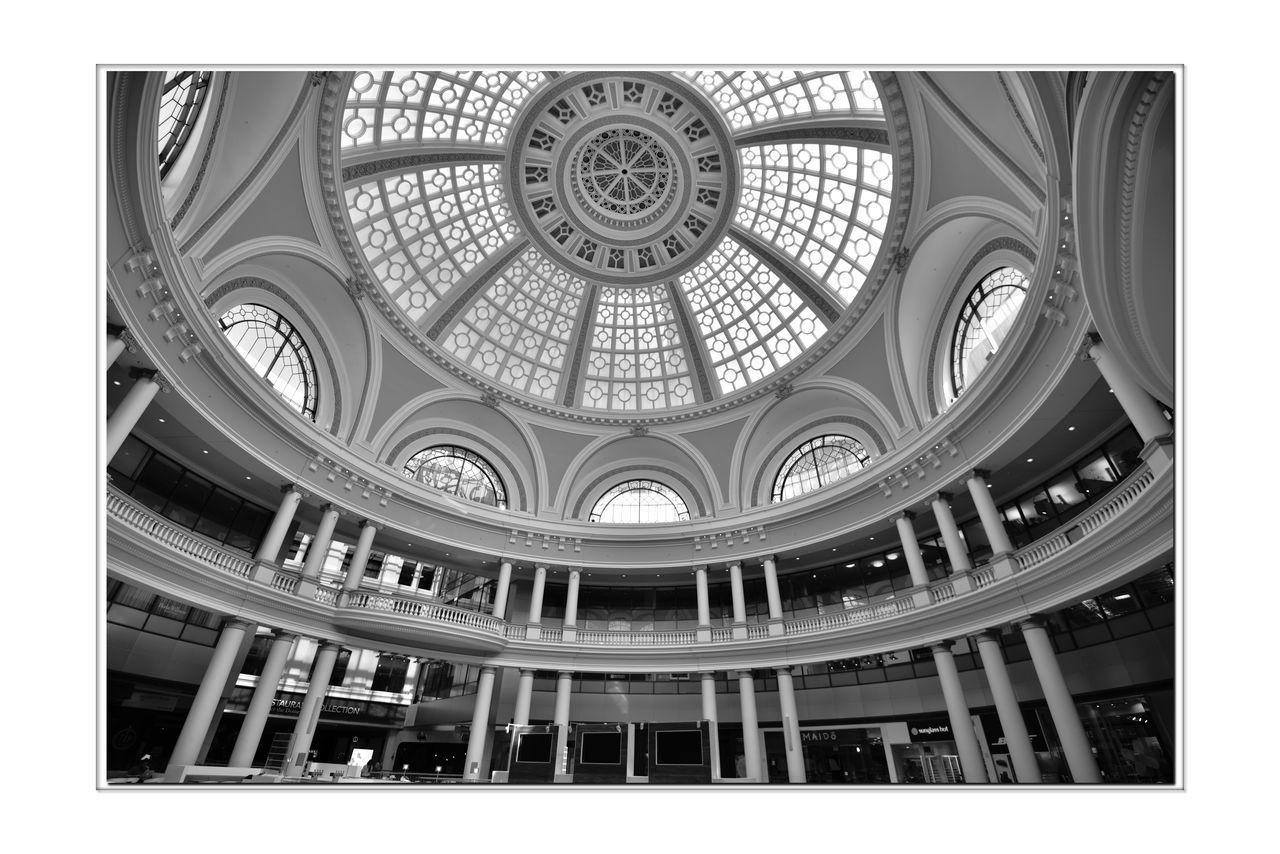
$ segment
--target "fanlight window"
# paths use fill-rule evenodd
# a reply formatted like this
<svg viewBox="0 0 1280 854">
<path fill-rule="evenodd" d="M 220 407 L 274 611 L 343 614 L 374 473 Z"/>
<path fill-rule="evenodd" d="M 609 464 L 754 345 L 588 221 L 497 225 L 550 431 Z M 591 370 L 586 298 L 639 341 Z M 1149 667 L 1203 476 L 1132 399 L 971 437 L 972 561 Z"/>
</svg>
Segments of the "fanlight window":
<svg viewBox="0 0 1280 854">
<path fill-rule="evenodd" d="M 502 480 L 492 465 L 482 457 L 464 448 L 453 446 L 442 445 L 429 448 L 417 453 L 405 463 L 404 474 L 424 485 L 467 500 L 503 509 L 507 509 L 507 494 Z"/>
<path fill-rule="evenodd" d="M 619 484 L 607 491 L 596 503 L 589 517 L 590 522 L 629 524 L 657 524 L 690 520 L 690 514 L 684 501 L 678 493 L 660 482 L 649 480 L 631 480 Z"/>
<path fill-rule="evenodd" d="M 317 403 L 316 371 L 314 361 L 308 347 L 293 325 L 272 309 L 256 304 L 242 304 L 231 309 L 220 317 L 219 325 L 228 339 L 255 373 L 267 380 L 289 405 L 306 417 L 315 420 Z"/>
<path fill-rule="evenodd" d="M 951 362 L 952 387 L 956 396 L 979 375 L 1004 341 L 1023 303 L 1028 287 L 1027 277 L 1013 267 L 1002 267 L 989 274 L 971 291 L 961 311 L 953 336 Z"/>
<path fill-rule="evenodd" d="M 871 460 L 864 446 L 856 440 L 846 436 L 836 435 L 825 435 L 806 442 L 792 452 L 783 463 L 775 480 L 771 501 L 775 503 L 787 500 L 810 492 L 848 477 L 867 466 Z"/>
<path fill-rule="evenodd" d="M 204 105 L 212 73 L 207 71 L 188 71 L 172 71 L 166 74 L 157 124 L 160 175 L 162 179 L 167 176 L 189 138 Z"/>
</svg>

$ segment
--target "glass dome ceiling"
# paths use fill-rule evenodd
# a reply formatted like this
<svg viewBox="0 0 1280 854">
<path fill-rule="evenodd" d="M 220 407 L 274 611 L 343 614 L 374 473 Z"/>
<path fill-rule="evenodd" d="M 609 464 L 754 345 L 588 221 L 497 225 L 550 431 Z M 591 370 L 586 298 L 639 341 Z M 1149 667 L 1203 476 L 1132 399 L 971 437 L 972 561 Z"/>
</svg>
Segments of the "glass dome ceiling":
<svg viewBox="0 0 1280 854">
<path fill-rule="evenodd" d="M 343 194 L 352 242 L 367 275 L 419 334 L 476 378 L 535 402 L 608 415 L 701 407 L 742 391 L 785 368 L 836 326 L 867 280 L 888 229 L 895 176 L 888 131 L 876 83 L 866 72 L 722 71 L 452 72 L 401 70 L 351 74 L 337 124 Z"/>
</svg>

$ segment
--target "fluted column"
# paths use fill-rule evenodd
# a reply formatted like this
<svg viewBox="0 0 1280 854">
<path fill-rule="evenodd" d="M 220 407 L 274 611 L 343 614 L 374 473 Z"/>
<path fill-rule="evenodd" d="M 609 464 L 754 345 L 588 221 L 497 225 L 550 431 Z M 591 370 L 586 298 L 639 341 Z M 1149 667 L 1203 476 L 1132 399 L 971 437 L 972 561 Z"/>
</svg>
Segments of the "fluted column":
<svg viewBox="0 0 1280 854">
<path fill-rule="evenodd" d="M 1052 718 L 1064 751 L 1073 780 L 1077 783 L 1102 783 L 1102 778 L 1074 701 L 1067 687 L 1042 618 L 1032 617 L 1020 623 L 1019 627 L 1024 637 Z"/>
<path fill-rule="evenodd" d="M 729 568 L 733 617 L 732 634 L 735 639 L 746 639 L 746 619 L 745 600 L 742 577 L 741 561 L 735 561 L 729 564 Z"/>
<path fill-rule="evenodd" d="M 993 630 L 986 630 L 974 636 L 1004 735 L 1018 782 L 1032 784 L 1041 782 L 1039 767 L 1008 673 L 1006 664 L 999 642 L 998 633 Z"/>
<path fill-rule="evenodd" d="M 781 709 L 786 760 L 789 783 L 805 783 L 806 779 L 802 746 L 800 738 L 799 721 L 794 689 L 793 679 L 790 665 L 776 668 L 780 705 Z"/>
<path fill-rule="evenodd" d="M 1168 436 L 1172 431 L 1172 425 L 1165 418 L 1158 403 L 1135 379 L 1127 365 L 1117 359 L 1097 333 L 1087 333 L 1078 352 L 1082 360 L 1094 362 L 1145 444 L 1157 438 Z"/>
<path fill-rule="evenodd" d="M 275 563 L 284 540 L 302 497 L 302 491 L 292 483 L 281 486 L 282 499 L 274 517 L 255 554 L 255 561 Z"/>
<path fill-rule="evenodd" d="M 721 772 L 719 755 L 718 718 L 715 672 L 704 672 L 700 674 L 701 692 L 702 718 L 710 722 L 709 728 L 711 747 L 711 753 L 712 775 L 713 779 L 721 779 Z"/>
<path fill-rule="evenodd" d="M 340 513 L 340 509 L 330 504 L 326 504 L 321 507 L 322 516 L 316 532 L 307 551 L 306 557 L 302 570 L 302 578 L 307 579 L 314 579 L 318 577 L 328 554 L 336 524 Z M 353 568 L 355 564 L 354 558 L 352 564 Z"/>
<path fill-rule="evenodd" d="M 343 589 L 348 591 L 358 589 L 363 578 L 365 569 L 378 528 L 376 524 L 367 519 L 361 522 L 360 530 L 354 552 L 343 581 Z"/>
<path fill-rule="evenodd" d="M 315 734 L 325 695 L 327 691 L 340 648 L 337 643 L 327 640 L 320 642 L 315 658 L 308 687 L 293 731 L 289 755 L 289 776 L 299 776 L 305 771 L 306 757 Z M 301 766 L 294 765 L 299 754 L 304 754 Z"/>
<path fill-rule="evenodd" d="M 987 482 L 988 471 L 976 469 L 971 472 L 966 480 L 966 484 L 977 509 L 985 533 L 992 548 L 994 558 L 1011 553 L 1014 549 L 1006 531 Z"/>
<path fill-rule="evenodd" d="M 488 735 L 488 722 L 496 669 L 491 666 L 483 666 L 480 671 L 463 777 L 464 780 L 473 781 L 480 779 L 483 772 L 480 767 Z"/>
<path fill-rule="evenodd" d="M 953 573 L 967 573 L 972 567 L 966 548 L 950 508 L 951 494 L 939 491 L 931 500 L 931 506 L 940 529 Z"/>
<path fill-rule="evenodd" d="M 260 674 L 227 765 L 234 767 L 247 767 L 251 765 L 258 748 L 272 704 L 292 646 L 297 636 L 291 633 L 276 631 L 273 636 L 266 661 Z"/>
<path fill-rule="evenodd" d="M 252 623 L 232 618 L 224 624 L 211 658 L 168 761 L 165 778 L 170 782 L 176 782 L 181 767 L 196 764 L 211 722 L 221 700 L 223 690 L 247 633 L 255 631 L 257 627 Z"/>
<path fill-rule="evenodd" d="M 956 743 L 966 783 L 975 784 L 989 782 L 980 746 L 974 731 L 970 714 L 951 650 L 952 642 L 946 641 L 931 646 L 947 709 L 952 732 Z"/>
<path fill-rule="evenodd" d="M 503 560 L 500 565 L 498 581 L 496 587 L 493 608 L 493 617 L 504 620 L 509 596 L 509 589 L 513 565 L 510 560 Z"/>
<path fill-rule="evenodd" d="M 520 669 L 519 678 L 513 713 L 513 725 L 521 726 L 528 725 L 534 677 L 534 671 L 530 669 Z"/>
<path fill-rule="evenodd" d="M 760 779 L 760 752 L 758 722 L 754 692 L 754 681 L 750 670 L 738 671 L 744 750 L 744 761 L 747 778 L 760 782 L 768 782 Z"/>
<path fill-rule="evenodd" d="M 105 458 L 108 462 L 115 456 L 123 442 L 134 428 L 157 393 L 163 388 L 167 391 L 168 385 L 155 371 L 133 368 L 129 373 L 135 381 L 107 421 L 106 432 Z"/>
</svg>

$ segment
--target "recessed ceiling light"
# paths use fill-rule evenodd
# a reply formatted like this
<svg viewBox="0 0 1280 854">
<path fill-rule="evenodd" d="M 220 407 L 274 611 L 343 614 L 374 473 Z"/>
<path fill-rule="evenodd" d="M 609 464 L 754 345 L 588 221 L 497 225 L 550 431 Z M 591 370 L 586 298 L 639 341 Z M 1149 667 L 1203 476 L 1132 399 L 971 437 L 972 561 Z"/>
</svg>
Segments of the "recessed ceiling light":
<svg viewBox="0 0 1280 854">
<path fill-rule="evenodd" d="M 245 478 L 247 480 L 251 480 L 251 476 L 246 475 Z"/>
<path fill-rule="evenodd" d="M 836 548 L 832 548 L 831 551 L 835 552 L 837 550 Z"/>
<path fill-rule="evenodd" d="M 1034 458 L 1027 458 L 1025 462 L 1030 463 L 1034 462 Z"/>
<path fill-rule="evenodd" d="M 895 552 L 893 553 L 889 553 L 886 557 L 890 560 L 895 560 L 899 558 L 899 554 Z"/>
<path fill-rule="evenodd" d="M 164 418 L 160 418 L 157 420 L 161 423 L 166 423 Z"/>
<path fill-rule="evenodd" d="M 851 563 L 845 564 L 845 568 L 854 568 L 856 565 L 856 561 L 855 563 Z"/>
<path fill-rule="evenodd" d="M 210 452 L 206 449 L 202 450 L 202 453 L 207 455 Z"/>
<path fill-rule="evenodd" d="M 990 489 L 992 488 L 992 484 L 987 484 L 987 488 Z"/>
<path fill-rule="evenodd" d="M 1074 431 L 1076 428 L 1074 426 L 1070 426 L 1066 429 L 1068 429 L 1068 431 Z"/>
<path fill-rule="evenodd" d="M 870 536 L 869 538 L 870 540 L 874 540 L 875 538 L 874 536 Z"/>
<path fill-rule="evenodd" d="M 872 567 L 879 568 L 884 566 L 884 560 L 877 560 L 872 562 Z"/>
<path fill-rule="evenodd" d="M 115 386 L 119 386 L 121 385 L 120 381 L 116 380 L 112 382 Z"/>
</svg>

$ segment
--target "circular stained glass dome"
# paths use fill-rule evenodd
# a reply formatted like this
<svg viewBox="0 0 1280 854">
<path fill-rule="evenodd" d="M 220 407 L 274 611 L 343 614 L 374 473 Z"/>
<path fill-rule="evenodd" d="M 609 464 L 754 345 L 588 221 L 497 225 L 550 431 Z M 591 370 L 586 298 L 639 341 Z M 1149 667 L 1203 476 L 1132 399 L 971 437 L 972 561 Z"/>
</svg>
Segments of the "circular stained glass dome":
<svg viewBox="0 0 1280 854">
<path fill-rule="evenodd" d="M 895 167 L 880 91 L 870 74 L 857 71 L 793 72 L 454 72 L 399 70 L 346 74 L 336 126 L 344 210 L 339 227 L 350 258 L 386 313 L 428 354 L 483 388 L 542 409 L 587 411 L 603 417 L 690 411 L 748 397 L 837 330 L 862 290 L 890 237 Z"/>
</svg>

